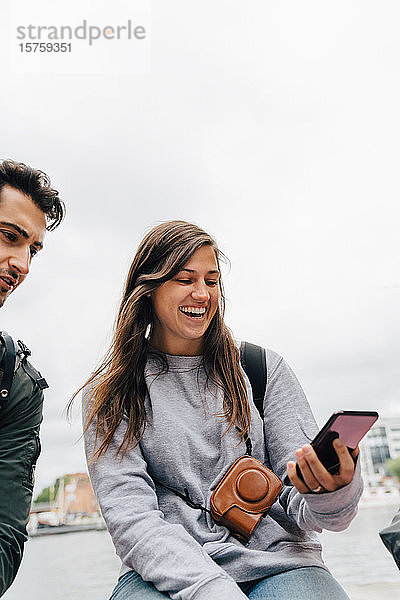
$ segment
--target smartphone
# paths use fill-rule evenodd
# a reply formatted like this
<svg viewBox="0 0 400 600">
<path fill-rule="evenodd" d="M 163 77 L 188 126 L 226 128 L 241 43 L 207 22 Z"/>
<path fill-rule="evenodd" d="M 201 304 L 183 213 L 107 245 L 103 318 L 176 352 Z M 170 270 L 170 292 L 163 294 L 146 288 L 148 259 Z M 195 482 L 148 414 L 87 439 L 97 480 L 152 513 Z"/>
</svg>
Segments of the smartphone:
<svg viewBox="0 0 400 600">
<path fill-rule="evenodd" d="M 338 411 L 333 414 L 311 443 L 318 457 L 327 470 L 333 474 L 338 473 L 340 466 L 338 456 L 332 444 L 334 439 L 339 438 L 345 443 L 351 453 L 354 450 L 360 441 L 376 421 L 379 415 L 374 411 Z M 296 470 L 299 477 L 303 481 L 303 476 L 297 464 Z M 285 485 L 292 485 L 287 475 L 284 479 Z"/>
</svg>

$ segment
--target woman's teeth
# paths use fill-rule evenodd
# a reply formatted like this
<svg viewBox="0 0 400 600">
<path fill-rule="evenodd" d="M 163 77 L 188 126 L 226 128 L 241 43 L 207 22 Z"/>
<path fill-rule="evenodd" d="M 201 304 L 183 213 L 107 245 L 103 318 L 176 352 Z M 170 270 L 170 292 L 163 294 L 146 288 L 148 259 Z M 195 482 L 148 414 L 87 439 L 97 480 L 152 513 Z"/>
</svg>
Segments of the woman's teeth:
<svg viewBox="0 0 400 600">
<path fill-rule="evenodd" d="M 187 315 L 189 315 L 193 317 L 200 317 L 204 315 L 206 311 L 206 307 L 186 307 L 180 306 L 179 309 L 182 312 Z"/>
</svg>

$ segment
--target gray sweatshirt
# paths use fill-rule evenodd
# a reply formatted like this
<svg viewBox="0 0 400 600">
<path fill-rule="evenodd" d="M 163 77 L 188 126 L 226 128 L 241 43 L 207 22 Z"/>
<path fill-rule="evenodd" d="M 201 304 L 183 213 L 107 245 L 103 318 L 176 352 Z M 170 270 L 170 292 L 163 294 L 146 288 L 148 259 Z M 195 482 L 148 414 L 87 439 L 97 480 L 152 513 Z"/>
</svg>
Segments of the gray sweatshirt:
<svg viewBox="0 0 400 600">
<path fill-rule="evenodd" d="M 211 493 L 232 462 L 247 451 L 234 426 L 226 433 L 227 424 L 222 415 L 222 396 L 218 389 L 206 380 L 201 357 L 167 356 L 169 371 L 159 376 L 159 361 L 153 356 L 149 357 L 145 372 L 148 391 L 145 405 L 149 420 L 139 446 L 128 451 L 123 459 L 114 455 L 122 440 L 126 425 L 125 421 L 120 425 L 106 454 L 88 466 L 91 480 L 118 555 L 122 562 L 121 575 L 133 569 L 174 600 L 207 600 L 211 598 L 241 600 L 247 598 L 236 584 L 300 567 L 313 566 L 325 567 L 316 533 L 324 529 L 339 531 L 347 527 L 355 515 L 362 490 L 359 461 L 352 482 L 339 490 L 322 494 L 301 494 L 291 486 L 284 487 L 279 499 L 255 530 L 247 547 L 235 539 L 225 527 L 216 524 L 208 514 L 188 506 L 173 493 L 154 483 L 153 477 L 168 486 L 181 491 L 187 487 L 193 501 L 208 507 Z M 253 445 L 253 456 L 266 464 L 280 477 L 284 477 L 287 461 L 294 459 L 294 451 L 315 437 L 317 427 L 304 393 L 292 370 L 280 356 L 268 349 L 267 354 L 268 383 L 264 401 L 264 424 L 253 402 L 250 383 L 245 376 L 251 411 L 251 426 L 250 435 Z M 85 435 L 85 446 L 88 459 L 95 448 L 94 432 L 92 427 Z"/>
</svg>

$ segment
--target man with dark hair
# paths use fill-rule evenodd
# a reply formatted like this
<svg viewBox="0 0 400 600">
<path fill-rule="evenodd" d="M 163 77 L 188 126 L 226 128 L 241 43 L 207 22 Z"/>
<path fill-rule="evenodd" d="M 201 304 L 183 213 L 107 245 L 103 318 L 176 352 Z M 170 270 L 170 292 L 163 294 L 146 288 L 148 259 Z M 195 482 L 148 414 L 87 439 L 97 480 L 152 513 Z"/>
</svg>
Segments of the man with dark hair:
<svg viewBox="0 0 400 600">
<path fill-rule="evenodd" d="M 0 330 L 0 596 L 2 596 L 14 580 L 22 558 L 24 542 L 27 538 L 26 526 L 28 521 L 32 497 L 35 464 L 40 452 L 39 429 L 42 418 L 43 389 L 48 387 L 46 382 L 27 360 L 30 352 L 22 341 L 15 343 L 6 332 Z M 9 160 L 0 162 L 0 307 L 28 275 L 33 257 L 42 249 L 46 230 L 52 230 L 59 225 L 64 215 L 65 208 L 56 190 L 52 189 L 47 175 L 24 164 Z"/>
</svg>

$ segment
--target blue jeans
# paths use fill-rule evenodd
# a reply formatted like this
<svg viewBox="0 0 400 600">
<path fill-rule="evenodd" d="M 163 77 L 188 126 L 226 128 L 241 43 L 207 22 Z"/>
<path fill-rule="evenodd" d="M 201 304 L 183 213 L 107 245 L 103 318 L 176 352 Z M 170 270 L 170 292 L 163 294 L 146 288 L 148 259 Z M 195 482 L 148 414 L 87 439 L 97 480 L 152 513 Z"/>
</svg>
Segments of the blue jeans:
<svg viewBox="0 0 400 600">
<path fill-rule="evenodd" d="M 319 567 L 305 567 L 288 571 L 253 582 L 239 583 L 240 587 L 250 600 L 350 600 L 343 589 L 330 573 Z M 169 598 L 169 595 L 159 591 L 150 583 L 145 582 L 136 572 L 132 571 L 123 576 L 118 582 L 109 600 L 158 600 Z"/>
</svg>

